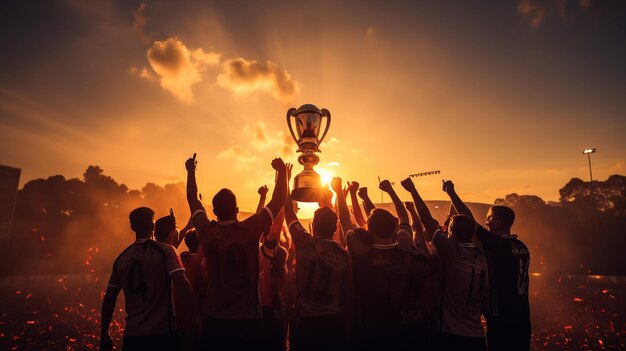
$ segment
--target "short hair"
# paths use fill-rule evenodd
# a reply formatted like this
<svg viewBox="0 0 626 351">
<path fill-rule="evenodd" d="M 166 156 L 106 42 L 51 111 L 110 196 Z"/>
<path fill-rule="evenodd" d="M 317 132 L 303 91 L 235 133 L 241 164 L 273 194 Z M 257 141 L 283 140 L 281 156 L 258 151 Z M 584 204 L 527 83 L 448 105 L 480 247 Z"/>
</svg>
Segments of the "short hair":
<svg viewBox="0 0 626 351">
<path fill-rule="evenodd" d="M 375 236 L 383 238 L 389 238 L 394 236 L 398 222 L 397 218 L 391 214 L 391 213 L 383 209 L 377 208 L 372 211 L 369 217 L 367 222 L 368 230 Z"/>
<path fill-rule="evenodd" d="M 192 228 L 192 229 L 188 230 L 184 238 L 185 243 L 191 253 L 196 253 L 199 247 L 199 240 L 196 229 Z"/>
<path fill-rule="evenodd" d="M 176 221 L 174 215 L 170 215 L 163 217 L 159 218 L 155 223 L 155 237 L 157 241 L 161 242 L 165 242 L 168 236 L 171 231 L 176 229 Z"/>
<path fill-rule="evenodd" d="M 237 207 L 236 196 L 230 189 L 224 188 L 219 191 L 215 195 L 212 200 L 213 210 L 216 215 L 218 219 L 227 220 L 235 218 L 237 213 Z"/>
<path fill-rule="evenodd" d="M 499 223 L 506 229 L 510 229 L 514 223 L 515 217 L 515 213 L 510 207 L 499 205 L 493 206 L 491 208 L 492 215 L 495 215 L 497 218 Z"/>
<path fill-rule="evenodd" d="M 147 207 L 139 207 L 130 212 L 129 219 L 130 219 L 131 229 L 138 234 L 151 234 L 154 228 L 154 222 L 153 224 L 154 216 L 155 212 L 151 209 Z"/>
<path fill-rule="evenodd" d="M 463 242 L 471 242 L 473 239 L 475 228 L 475 221 L 469 217 L 465 215 L 453 215 L 451 219 L 449 226 L 449 231 L 451 235 L 457 238 Z"/>
<path fill-rule="evenodd" d="M 321 207 L 315 211 L 312 223 L 313 233 L 316 236 L 321 238 L 328 239 L 332 238 L 337 228 L 337 215 L 331 208 L 327 207 Z"/>
</svg>

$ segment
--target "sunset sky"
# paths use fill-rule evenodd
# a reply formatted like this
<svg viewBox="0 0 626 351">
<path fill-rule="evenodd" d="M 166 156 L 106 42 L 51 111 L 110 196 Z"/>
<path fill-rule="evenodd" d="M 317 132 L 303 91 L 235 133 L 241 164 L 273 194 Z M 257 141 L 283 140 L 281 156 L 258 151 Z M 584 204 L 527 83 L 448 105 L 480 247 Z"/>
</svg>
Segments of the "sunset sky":
<svg viewBox="0 0 626 351">
<path fill-rule="evenodd" d="M 412 173 L 441 170 L 442 174 L 415 180 L 426 199 L 444 199 L 440 179 L 453 179 L 464 200 L 489 203 L 512 192 L 538 195 L 547 200 L 558 200 L 558 189 L 573 177 L 589 180 L 587 161 L 581 150 L 591 146 L 599 150 L 592 157 L 594 179 L 605 179 L 612 174 L 626 174 L 626 2 L 585 0 L 541 1 L 224 1 L 32 1 L 4 0 L 0 6 L 0 164 L 22 168 L 22 182 L 56 174 L 79 178 L 89 164 L 100 165 L 108 175 L 132 188 L 140 188 L 147 182 L 165 184 L 185 180 L 184 160 L 197 151 L 199 187 L 207 199 L 222 187 L 231 187 L 239 197 L 241 211 L 254 210 L 259 185 L 274 183 L 270 160 L 277 155 L 297 164 L 296 145 L 289 135 L 284 116 L 288 108 L 311 103 L 332 112 L 332 125 L 321 152 L 319 170 L 368 185 L 378 202 L 377 176 L 397 182 Z"/>
</svg>

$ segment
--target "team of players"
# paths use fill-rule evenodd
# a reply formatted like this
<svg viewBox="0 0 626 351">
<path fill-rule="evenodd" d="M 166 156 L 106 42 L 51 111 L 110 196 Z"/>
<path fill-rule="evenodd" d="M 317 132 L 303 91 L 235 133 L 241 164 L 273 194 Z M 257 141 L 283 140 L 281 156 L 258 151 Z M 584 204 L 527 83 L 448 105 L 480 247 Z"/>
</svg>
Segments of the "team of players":
<svg viewBox="0 0 626 351">
<path fill-rule="evenodd" d="M 266 188 L 259 189 L 261 199 L 257 213 L 240 222 L 235 195 L 228 189 L 221 189 L 212 199 L 213 211 L 218 220 L 210 220 L 198 196 L 195 173 L 195 155 L 187 161 L 187 199 L 192 212 L 185 240 L 190 252 L 180 257 L 175 249 L 181 241 L 173 214 L 154 222 L 154 211 L 140 207 L 130 214 L 131 229 L 136 232 L 136 241 L 119 255 L 115 262 L 102 307 L 101 350 L 113 349 L 108 330 L 119 291 L 124 290 L 127 317 L 123 343 L 123 350 L 171 350 L 188 349 L 239 350 L 255 348 L 274 350 L 408 349 L 529 350 L 531 332 L 528 293 L 528 269 L 530 258 L 527 247 L 510 232 L 515 213 L 508 207 L 493 206 L 487 215 L 487 230 L 475 221 L 471 212 L 456 193 L 452 181 L 444 182 L 443 188 L 452 201 L 450 216 L 442 226 L 433 218 L 409 177 L 400 183 L 411 194 L 413 202 L 403 203 L 387 180 L 379 185 L 392 198 L 397 216 L 374 206 L 358 183 L 350 183 L 344 188 L 339 177 L 330 182 L 337 202 L 332 205 L 330 190 L 315 213 L 310 234 L 297 219 L 297 204 L 288 196 L 291 166 L 278 159 L 271 161 L 277 179 L 270 202 L 264 207 Z M 358 203 L 357 193 L 363 199 L 367 220 Z M 486 338 L 480 316 L 487 318 Z M 351 195 L 353 211 L 349 211 L 346 200 Z M 281 235 L 285 223 L 290 235 Z"/>
</svg>

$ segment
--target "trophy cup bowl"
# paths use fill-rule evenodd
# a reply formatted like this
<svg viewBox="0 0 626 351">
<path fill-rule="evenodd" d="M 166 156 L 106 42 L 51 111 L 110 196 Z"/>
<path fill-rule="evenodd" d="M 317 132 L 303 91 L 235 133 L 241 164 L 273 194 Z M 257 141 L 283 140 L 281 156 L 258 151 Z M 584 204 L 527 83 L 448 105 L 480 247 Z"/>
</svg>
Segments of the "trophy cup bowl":
<svg viewBox="0 0 626 351">
<path fill-rule="evenodd" d="M 330 126 L 331 118 L 330 112 L 326 109 L 320 109 L 311 104 L 301 105 L 298 109 L 292 108 L 287 111 L 287 122 L 291 134 L 298 147 L 297 151 L 302 153 L 298 158 L 298 162 L 304 166 L 304 170 L 294 177 L 294 183 L 293 190 L 291 194 L 292 199 L 301 202 L 318 202 L 322 200 L 325 192 L 322 186 L 321 176 L 312 168 L 319 163 L 319 157 L 314 153 L 321 152 L 319 146 L 325 137 Z M 321 133 L 322 129 L 322 122 L 326 117 L 326 121 L 323 133 Z M 292 126 L 295 122 L 295 128 Z"/>
</svg>

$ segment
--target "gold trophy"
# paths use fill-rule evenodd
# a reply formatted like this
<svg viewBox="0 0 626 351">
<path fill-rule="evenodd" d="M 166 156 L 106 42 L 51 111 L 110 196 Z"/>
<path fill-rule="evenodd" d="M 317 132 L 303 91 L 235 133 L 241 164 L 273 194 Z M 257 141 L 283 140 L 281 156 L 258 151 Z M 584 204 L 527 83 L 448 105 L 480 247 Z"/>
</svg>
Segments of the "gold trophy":
<svg viewBox="0 0 626 351">
<path fill-rule="evenodd" d="M 292 136 L 298 146 L 297 152 L 303 152 L 298 158 L 298 162 L 304 166 L 304 170 L 295 176 L 293 190 L 291 194 L 292 199 L 301 202 L 317 202 L 321 200 L 324 194 L 322 186 L 321 176 L 312 169 L 319 162 L 319 158 L 315 153 L 320 151 L 319 146 L 325 137 L 329 129 L 331 120 L 330 112 L 326 109 L 320 109 L 314 105 L 310 104 L 305 104 L 296 109 L 291 107 L 287 113 L 287 123 Z M 326 117 L 324 132 L 320 135 L 323 117 Z M 297 138 L 292 127 L 292 120 L 295 121 L 295 127 Z"/>
</svg>

